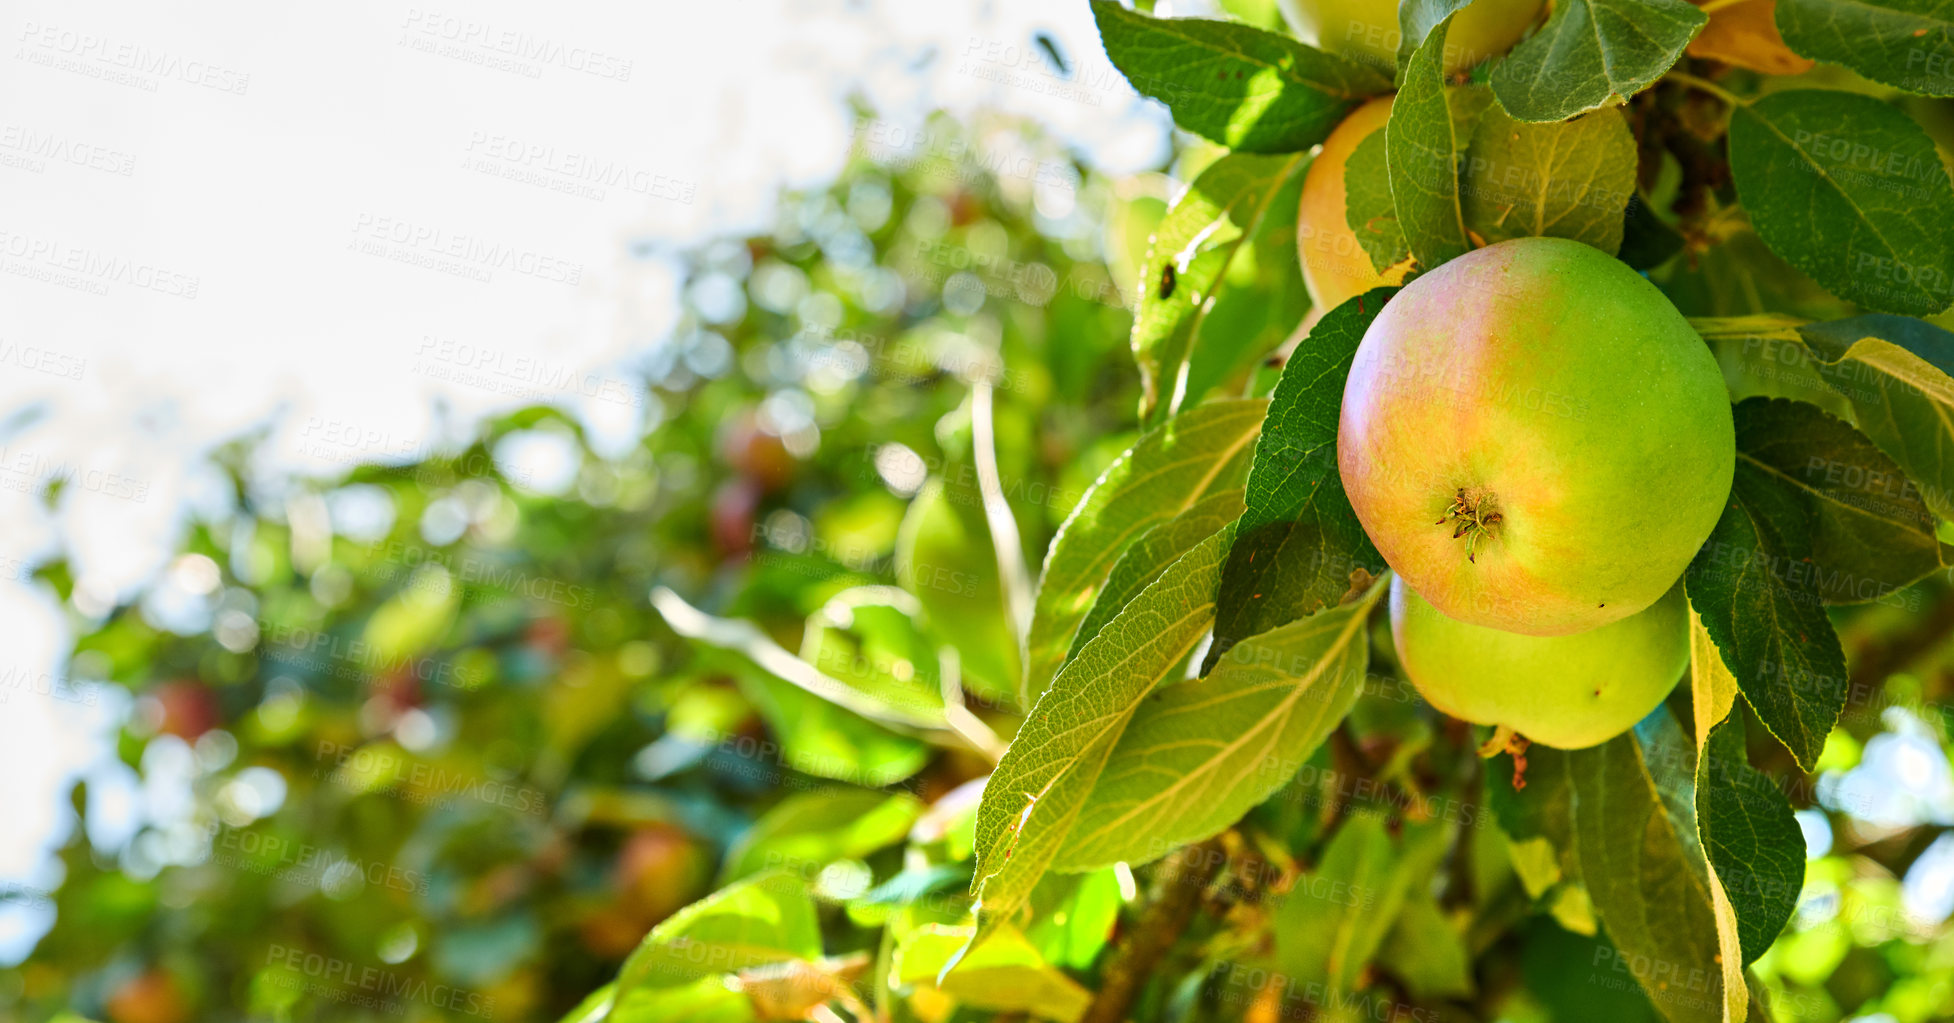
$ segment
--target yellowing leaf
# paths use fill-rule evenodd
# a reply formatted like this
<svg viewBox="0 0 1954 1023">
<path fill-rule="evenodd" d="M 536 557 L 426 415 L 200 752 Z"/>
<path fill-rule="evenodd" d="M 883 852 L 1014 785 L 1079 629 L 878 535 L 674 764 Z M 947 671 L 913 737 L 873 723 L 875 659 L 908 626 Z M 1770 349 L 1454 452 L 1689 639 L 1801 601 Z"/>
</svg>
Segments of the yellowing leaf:
<svg viewBox="0 0 1954 1023">
<path fill-rule="evenodd" d="M 1685 50 L 1690 56 L 1715 60 L 1767 74 L 1794 75 L 1810 70 L 1815 62 L 1791 51 L 1780 33 L 1775 20 L 1777 0 L 1742 0 L 1710 10 L 1708 23 Z"/>
</svg>

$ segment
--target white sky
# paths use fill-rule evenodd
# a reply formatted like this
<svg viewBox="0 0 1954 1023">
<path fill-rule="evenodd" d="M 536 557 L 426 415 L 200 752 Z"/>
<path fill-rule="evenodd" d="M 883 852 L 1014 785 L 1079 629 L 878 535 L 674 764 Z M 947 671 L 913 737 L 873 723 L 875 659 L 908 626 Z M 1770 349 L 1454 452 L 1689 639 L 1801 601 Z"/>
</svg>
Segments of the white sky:
<svg viewBox="0 0 1954 1023">
<path fill-rule="evenodd" d="M 214 444 L 268 426 L 277 467 L 311 473 L 423 451 L 482 415 L 527 400 L 448 378 L 461 345 L 505 365 L 523 357 L 601 377 L 666 334 L 677 310 L 668 254 L 681 245 L 770 223 L 775 190 L 831 180 L 850 145 L 848 96 L 864 96 L 886 121 L 915 126 L 931 108 L 1004 110 L 1034 116 L 1113 172 L 1154 167 L 1165 154 L 1166 118 L 1109 72 L 1085 4 L 864 2 L 410 3 L 373 0 L 293 9 L 260 3 L 13 0 L 0 9 L 0 766 L 0 880 L 31 880 L 60 813 L 68 777 L 103 755 L 95 737 L 116 711 L 41 696 L 72 637 L 64 612 L 23 578 L 26 569 L 65 547 L 89 595 L 125 599 L 154 574 L 178 540 L 195 467 Z M 1036 31 L 1049 32 L 1084 83 L 1055 81 L 1032 49 Z M 626 437 L 639 427 L 632 405 L 596 401 L 585 413 L 595 426 Z M 61 506 L 49 514 L 35 496 L 53 473 L 73 476 Z M 25 927 L 0 914 L 0 962 Z"/>
</svg>

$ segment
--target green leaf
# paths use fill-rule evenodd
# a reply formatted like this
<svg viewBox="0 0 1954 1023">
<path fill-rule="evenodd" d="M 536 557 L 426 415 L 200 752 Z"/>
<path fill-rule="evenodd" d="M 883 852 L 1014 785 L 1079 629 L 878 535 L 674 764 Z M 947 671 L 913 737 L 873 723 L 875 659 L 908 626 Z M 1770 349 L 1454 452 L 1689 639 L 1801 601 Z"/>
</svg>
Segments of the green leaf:
<svg viewBox="0 0 1954 1023">
<path fill-rule="evenodd" d="M 929 745 L 909 733 L 935 733 L 952 738 L 940 707 L 916 706 L 914 700 L 890 701 L 829 676 L 782 648 L 750 621 L 712 617 L 692 607 L 670 590 L 659 586 L 652 593 L 652 604 L 677 633 L 727 652 L 717 655 L 781 741 L 784 765 L 807 773 L 873 787 L 897 782 L 920 769 L 928 756 Z"/>
<path fill-rule="evenodd" d="M 1735 406 L 1740 466 L 1775 479 L 1801 496 L 1809 520 L 1810 562 L 1804 567 L 1825 602 L 1845 605 L 1883 598 L 1942 567 L 1935 518 L 1895 464 L 1861 432 L 1810 404 L 1782 399 L 1750 398 Z"/>
<path fill-rule="evenodd" d="M 731 673 L 780 743 L 780 765 L 809 775 L 873 787 L 894 784 L 920 771 L 930 758 L 930 744 L 910 735 L 898 733 L 852 711 L 763 672 L 740 667 Z"/>
<path fill-rule="evenodd" d="M 1872 309 L 1904 313 L 1933 313 L 1947 308 L 1954 299 L 1954 241 L 1943 226 L 1954 221 L 1954 188 L 1929 136 L 1900 110 L 1870 96 L 1829 90 L 1793 90 L 1774 93 L 1734 109 L 1729 135 L 1729 159 L 1737 190 L 1759 236 L 1773 251 L 1837 295 Z"/>
<path fill-rule="evenodd" d="M 1787 746 L 1802 768 L 1812 769 L 1846 698 L 1844 653 L 1824 608 L 1815 575 L 1808 570 L 1813 550 L 1813 523 L 1804 495 L 1777 477 L 1740 458 L 1729 503 L 1711 535 L 1686 572 L 1687 597 L 1737 681 L 1738 686 L 1767 728 Z"/>
<path fill-rule="evenodd" d="M 1844 65 L 1866 77 L 1906 91 L 1940 97 L 1954 96 L 1954 15 L 1954 10 L 1939 0 L 1777 0 L 1775 22 L 1787 46 L 1802 57 Z"/>
<path fill-rule="evenodd" d="M 1112 0 L 1093 0 L 1092 9 L 1109 59 L 1139 92 L 1168 104 L 1179 127 L 1242 153 L 1299 153 L 1320 142 L 1357 100 L 1390 90 L 1390 79 L 1374 68 L 1313 49 L 1290 38 L 1235 23 L 1198 19 L 1156 19 L 1127 9 Z"/>
<path fill-rule="evenodd" d="M 1065 842 L 1127 726 L 1148 695 L 1179 666 L 1210 629 L 1215 592 L 1229 535 L 1224 529 L 1188 553 L 1134 600 L 1063 668 L 1033 708 L 986 784 L 977 817 L 974 892 L 979 896 L 978 940 L 1022 908 Z"/>
<path fill-rule="evenodd" d="M 1693 785 L 1688 744 L 1666 709 L 1660 707 L 1637 728 L 1601 745 L 1568 752 L 1536 745 L 1527 750 L 1526 789 L 1516 793 L 1493 790 L 1503 828 L 1517 837 L 1546 837 L 1560 853 L 1564 872 L 1584 882 L 1595 912 L 1623 960 L 1591 963 L 1597 972 L 1633 974 L 1658 1009 L 1673 1023 L 1720 1023 L 1725 1017 L 1723 978 L 1711 890 L 1691 808 Z"/>
<path fill-rule="evenodd" d="M 1392 840 L 1381 815 L 1356 813 L 1347 818 L 1330 841 L 1317 868 L 1301 875 L 1276 909 L 1274 922 L 1278 962 L 1283 972 L 1300 985 L 1323 985 L 1325 1003 L 1333 1004 L 1356 987 L 1358 976 L 1377 952 L 1412 887 L 1429 881 L 1445 851 L 1453 828 L 1440 822 L 1406 823 L 1401 841 Z"/>
<path fill-rule="evenodd" d="M 600 1023 L 610 1011 L 615 996 L 615 984 L 607 984 L 591 993 L 573 1009 L 560 1019 L 559 1023 Z"/>
<path fill-rule="evenodd" d="M 655 989 L 639 988 L 619 996 L 602 1019 L 607 1023 L 757 1023 L 759 1017 L 751 1000 L 744 993 L 729 988 L 722 977 L 708 977 L 680 986 Z"/>
<path fill-rule="evenodd" d="M 1029 631 L 1026 688 L 1020 704 L 1030 707 L 1065 660 L 1073 637 L 1126 546 L 1155 526 L 1177 516 L 1210 495 L 1242 486 L 1268 401 L 1263 398 L 1210 403 L 1191 409 L 1141 437 L 1134 447 L 1116 459 L 1086 493 L 1054 538 L 1042 571 Z"/>
<path fill-rule="evenodd" d="M 1907 498 L 1916 494 L 1941 518 L 1954 518 L 1954 333 L 1914 318 L 1871 314 L 1843 320 L 1798 327 L 1797 334 L 1821 364 L 1820 375 L 1849 400 L 1860 429 L 1896 461 L 1913 483 L 1898 480 L 1899 495 L 1883 490 L 1883 495 Z"/>
<path fill-rule="evenodd" d="M 941 474 L 930 479 L 911 502 L 898 531 L 895 558 L 896 578 L 925 609 L 926 627 L 932 639 L 957 649 L 964 688 L 1007 703 L 1017 696 L 1019 670 L 1004 589 L 991 542 L 975 468 L 967 459 L 948 458 Z"/>
<path fill-rule="evenodd" d="M 1091 993 L 1041 957 L 1036 949 L 1014 928 L 1005 927 L 957 961 L 955 968 L 938 978 L 943 969 L 973 937 L 973 927 L 928 924 L 906 934 L 896 952 L 893 969 L 899 984 L 934 988 L 970 1008 L 994 1013 L 1029 1013 L 1037 1018 L 1071 1023 L 1081 1017 L 1091 1001 Z"/>
<path fill-rule="evenodd" d="M 1241 516 L 1244 509 L 1244 489 L 1234 489 L 1211 494 L 1172 519 L 1151 528 L 1121 555 L 1074 637 L 1066 660 L 1070 660 L 1138 594 L 1160 576 L 1167 568 L 1194 547 Z"/>
<path fill-rule="evenodd" d="M 1050 911 L 1038 912 L 1024 934 L 1050 963 L 1078 970 L 1090 970 L 1100 952 L 1113 936 L 1124 901 L 1117 869 L 1105 869 L 1082 874 L 1051 874 L 1044 881 L 1048 884 L 1057 881 L 1070 882 L 1069 890 Z"/>
<path fill-rule="evenodd" d="M 1459 162 L 1478 114 L 1487 103 L 1484 88 L 1447 89 L 1442 59 L 1450 17 L 1436 27 L 1412 56 L 1385 129 L 1387 168 L 1398 221 L 1409 249 L 1423 268 L 1430 269 L 1469 250 L 1458 178 Z"/>
<path fill-rule="evenodd" d="M 1206 168 L 1174 203 L 1156 230 L 1144 268 L 1132 331 L 1132 347 L 1142 375 L 1142 417 L 1149 424 L 1156 423 L 1198 396 L 1189 395 L 1186 378 L 1189 362 L 1231 263 L 1260 230 L 1279 193 L 1287 186 L 1299 187 L 1309 157 L 1228 154 Z"/>
<path fill-rule="evenodd" d="M 849 588 L 838 593 L 805 621 L 800 658 L 826 675 L 870 696 L 882 705 L 902 708 L 926 716 L 941 715 L 943 702 L 936 648 L 918 625 L 923 606 L 909 591 L 890 586 L 870 585 Z"/>
<path fill-rule="evenodd" d="M 1717 879 L 1734 908 L 1743 964 L 1749 965 L 1768 948 L 1789 921 L 1804 885 L 1806 843 L 1787 798 L 1768 777 L 1748 764 L 1741 717 L 1733 715 L 1714 727 L 1699 754 L 1695 781 L 1698 824 L 1703 847 Z"/>
<path fill-rule="evenodd" d="M 812 900 L 800 878 L 781 872 L 768 872 L 727 887 L 679 911 L 652 930 L 622 966 L 617 984 L 619 1003 L 639 988 L 675 988 L 703 978 L 726 974 L 757 965 L 794 960 L 813 960 L 821 955 L 820 931 Z"/>
<path fill-rule="evenodd" d="M 1696 766 L 1692 771 L 1699 848 L 1703 843 L 1717 813 L 1710 805 L 1710 793 L 1703 776 L 1707 741 L 1719 723 L 1730 717 L 1739 688 L 1694 609 L 1690 616 L 1691 681 Z M 1718 963 L 1727 1020 L 1745 1016 L 1735 994 L 1745 986 L 1739 911 L 1721 877 L 1719 861 L 1707 856 L 1706 883 L 1711 895 L 1719 953 Z M 1744 910 L 1756 919 L 1755 903 L 1747 900 Z"/>
<path fill-rule="evenodd" d="M 1516 46 L 1493 70 L 1490 84 L 1504 110 L 1521 121 L 1556 122 L 1606 105 L 1619 105 L 1654 82 L 1681 58 L 1686 47 L 1708 19 L 1700 9 L 1681 0 L 1562 0 L 1542 29 Z"/>
<path fill-rule="evenodd" d="M 1475 990 L 1472 972 L 1472 957 L 1458 928 L 1446 916 L 1429 892 L 1415 888 L 1408 894 L 1401 911 L 1378 952 L 1377 961 L 1403 981 L 1413 996 L 1421 1001 L 1471 997 Z"/>
<path fill-rule="evenodd" d="M 1622 242 L 1616 256 L 1636 270 L 1649 270 L 1660 266 L 1681 252 L 1684 241 L 1681 234 L 1656 214 L 1645 197 L 1638 193 L 1632 195 L 1625 213 Z"/>
<path fill-rule="evenodd" d="M 1175 683 L 1153 693 L 1132 715 L 1052 866 L 1060 870 L 1087 870 L 1122 862 L 1140 864 L 1221 832 L 1288 782 L 1357 700 L 1368 664 L 1367 619 L 1384 587 L 1380 581 L 1358 600 L 1237 643 L 1205 678 Z"/>
<path fill-rule="evenodd" d="M 892 795 L 874 790 L 833 788 L 789 795 L 759 818 L 729 850 L 721 879 L 721 884 L 776 867 L 811 877 L 836 860 L 862 857 L 903 840 L 925 806 L 908 793 Z"/>
<path fill-rule="evenodd" d="M 1407 257 L 1409 250 L 1399 223 L 1390 187 L 1386 139 L 1387 128 L 1372 133 L 1359 142 L 1345 162 L 1346 221 L 1377 272 L 1381 274 Z"/>
<path fill-rule="evenodd" d="M 1466 226 L 1488 243 L 1529 236 L 1568 237 L 1615 255 L 1621 246 L 1628 202 L 1634 191 L 1638 161 L 1636 142 L 1620 110 L 1602 110 L 1565 122 L 1536 125 L 1514 120 L 1493 104 L 1483 113 L 1471 138 L 1465 161 L 1464 212 Z"/>
<path fill-rule="evenodd" d="M 1379 288 L 1350 300 L 1327 313 L 1291 355 L 1276 386 L 1248 476 L 1246 506 L 1236 530 L 1217 603 L 1214 646 L 1208 660 L 1209 667 L 1236 642 L 1335 604 L 1383 570 L 1383 563 L 1349 506 L 1337 467 L 1335 444 L 1345 381 L 1361 337 L 1396 288 Z"/>
<path fill-rule="evenodd" d="M 1275 189 L 1246 238 L 1230 258 L 1225 272 L 1208 287 L 1214 295 L 1205 302 L 1180 385 L 1174 386 L 1173 410 L 1193 407 L 1218 388 L 1230 387 L 1232 381 L 1253 371 L 1289 339 L 1312 306 L 1302 278 L 1298 235 L 1300 204 L 1306 173 L 1298 172 L 1284 179 Z M 1174 373 L 1163 373 L 1163 380 L 1173 380 Z"/>
<path fill-rule="evenodd" d="M 1469 6 L 1472 0 L 1403 0 L 1397 7 L 1399 33 L 1398 50 L 1398 62 L 1400 66 L 1406 65 L 1416 50 L 1440 24 L 1453 14 Z"/>
</svg>

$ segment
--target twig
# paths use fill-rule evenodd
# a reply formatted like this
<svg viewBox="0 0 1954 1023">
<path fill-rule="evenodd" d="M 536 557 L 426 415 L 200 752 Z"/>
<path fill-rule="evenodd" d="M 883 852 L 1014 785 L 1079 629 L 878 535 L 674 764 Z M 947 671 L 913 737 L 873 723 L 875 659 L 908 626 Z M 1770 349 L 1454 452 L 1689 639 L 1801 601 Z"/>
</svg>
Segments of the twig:
<svg viewBox="0 0 1954 1023">
<path fill-rule="evenodd" d="M 1748 106 L 1749 102 L 1709 80 L 1684 72 L 1671 70 L 1664 77 L 1715 96 L 1733 107 Z"/>
<path fill-rule="evenodd" d="M 940 744 L 978 748 L 980 752 L 990 753 L 957 730 L 947 727 L 931 715 L 912 713 L 877 699 L 821 672 L 814 666 L 779 646 L 751 621 L 715 617 L 693 607 L 671 590 L 660 585 L 652 590 L 651 603 L 673 629 L 683 636 L 742 654 L 768 672 L 812 694 L 862 716 L 902 732 L 915 734 Z"/>
<path fill-rule="evenodd" d="M 939 651 L 941 691 L 945 706 L 945 718 L 948 725 L 994 764 L 1001 761 L 1007 745 L 984 721 L 968 710 L 964 692 L 961 686 L 960 657 L 955 646 L 945 645 Z"/>
<path fill-rule="evenodd" d="M 998 466 L 993 426 L 993 389 L 989 380 L 980 378 L 973 382 L 971 395 L 973 446 L 980 491 L 994 547 L 1012 629 L 1020 651 L 1020 675 L 1028 664 L 1027 639 L 1033 601 L 1029 569 L 1025 562 L 1019 530 L 1004 493 Z"/>
<path fill-rule="evenodd" d="M 1081 1023 L 1123 1023 L 1131 1005 L 1164 956 L 1173 947 L 1199 907 L 1202 895 L 1226 858 L 1218 841 L 1212 840 L 1184 848 L 1168 858 L 1157 875 L 1150 895 L 1151 901 L 1132 931 L 1122 936 L 1104 972 L 1101 989 L 1081 1019 Z"/>
</svg>

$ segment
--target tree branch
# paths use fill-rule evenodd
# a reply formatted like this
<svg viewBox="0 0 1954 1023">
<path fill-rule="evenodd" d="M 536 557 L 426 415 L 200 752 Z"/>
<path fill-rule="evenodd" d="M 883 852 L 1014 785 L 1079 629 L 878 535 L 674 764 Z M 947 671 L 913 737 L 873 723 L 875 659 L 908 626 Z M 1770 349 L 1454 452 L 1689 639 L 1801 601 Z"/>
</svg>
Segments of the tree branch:
<svg viewBox="0 0 1954 1023">
<path fill-rule="evenodd" d="M 1165 861 L 1155 879 L 1147 907 L 1133 929 L 1122 936 L 1104 972 L 1101 989 L 1081 1019 L 1081 1023 L 1122 1023 L 1146 980 L 1180 936 L 1199 907 L 1202 895 L 1226 858 L 1219 841 L 1213 839 L 1179 850 Z"/>
</svg>

